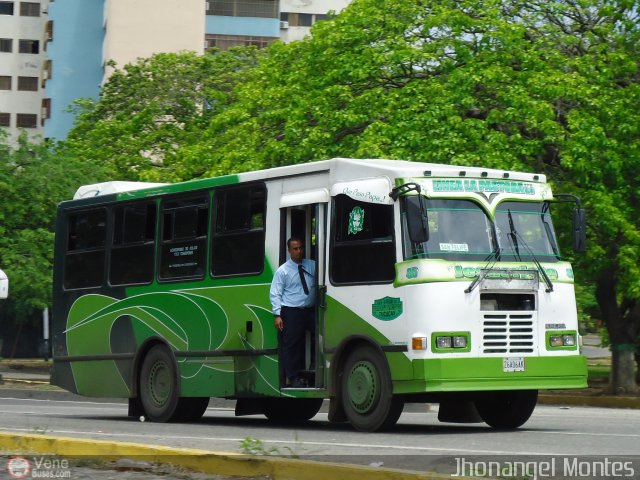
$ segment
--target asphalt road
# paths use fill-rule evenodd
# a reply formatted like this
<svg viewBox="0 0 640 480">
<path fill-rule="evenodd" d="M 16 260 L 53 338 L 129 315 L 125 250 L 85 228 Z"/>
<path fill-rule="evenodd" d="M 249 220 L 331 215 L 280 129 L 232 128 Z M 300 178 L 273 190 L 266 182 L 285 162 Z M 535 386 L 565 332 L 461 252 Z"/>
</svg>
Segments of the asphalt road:
<svg viewBox="0 0 640 480">
<path fill-rule="evenodd" d="M 5 431 L 121 441 L 230 452 L 272 454 L 326 461 L 362 464 L 421 471 L 444 471 L 461 458 L 496 457 L 519 459 L 521 455 L 569 456 L 624 456 L 639 460 L 640 446 L 640 411 L 602 408 L 538 406 L 529 422 L 516 431 L 495 431 L 483 424 L 460 425 L 440 423 L 437 419 L 437 405 L 408 405 L 393 431 L 382 433 L 359 433 L 348 426 L 328 424 L 325 409 L 307 424 L 293 428 L 274 425 L 261 416 L 234 417 L 232 402 L 213 400 L 201 422 L 186 424 L 157 424 L 128 418 L 126 404 L 114 401 L 94 400 L 67 395 L 3 388 L 0 392 L 0 430 Z"/>
</svg>

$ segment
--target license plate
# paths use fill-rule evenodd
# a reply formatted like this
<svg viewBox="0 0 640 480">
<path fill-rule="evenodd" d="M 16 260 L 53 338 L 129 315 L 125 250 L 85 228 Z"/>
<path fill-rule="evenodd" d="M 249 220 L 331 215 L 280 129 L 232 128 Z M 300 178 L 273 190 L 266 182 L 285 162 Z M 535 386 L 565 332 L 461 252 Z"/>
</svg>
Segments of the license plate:
<svg viewBox="0 0 640 480">
<path fill-rule="evenodd" d="M 508 357 L 503 359 L 503 372 L 525 372 L 525 361 L 524 357 Z"/>
</svg>

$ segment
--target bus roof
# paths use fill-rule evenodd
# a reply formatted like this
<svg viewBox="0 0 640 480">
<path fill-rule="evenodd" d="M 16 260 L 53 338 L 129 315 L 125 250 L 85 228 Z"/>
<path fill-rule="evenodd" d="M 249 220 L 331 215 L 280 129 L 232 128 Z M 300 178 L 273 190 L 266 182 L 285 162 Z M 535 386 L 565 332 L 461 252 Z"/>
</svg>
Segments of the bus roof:
<svg viewBox="0 0 640 480">
<path fill-rule="evenodd" d="M 163 183 L 139 182 L 116 181 L 110 181 L 101 183 L 82 186 L 78 188 L 73 198 L 74 200 L 78 199 L 87 198 L 103 195 L 118 193 L 143 189 L 166 185 L 168 184 Z"/>
<path fill-rule="evenodd" d="M 521 172 L 474 167 L 415 162 L 403 160 L 335 158 L 333 159 L 279 167 L 262 170 L 246 172 L 214 178 L 190 180 L 182 184 L 188 184 L 193 188 L 205 187 L 210 184 L 232 183 L 263 180 L 324 172 L 328 172 L 332 183 L 350 180 L 385 176 L 392 182 L 397 178 L 416 178 L 420 177 L 443 178 L 462 178 L 467 177 L 493 179 L 506 179 L 531 182 L 546 183 L 546 175 Z M 166 187 L 170 190 L 173 184 L 142 182 L 112 181 L 79 187 L 73 200 L 95 197 L 102 195 L 121 193 L 153 188 L 155 193 L 164 193 Z"/>
</svg>

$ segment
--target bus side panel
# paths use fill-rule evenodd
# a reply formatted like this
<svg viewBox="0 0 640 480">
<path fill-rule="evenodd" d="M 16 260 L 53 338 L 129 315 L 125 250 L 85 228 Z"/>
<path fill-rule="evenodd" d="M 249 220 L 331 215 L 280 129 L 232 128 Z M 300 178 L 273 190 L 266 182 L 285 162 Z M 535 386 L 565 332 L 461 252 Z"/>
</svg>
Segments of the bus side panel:
<svg viewBox="0 0 640 480">
<path fill-rule="evenodd" d="M 189 289 L 165 293 L 185 299 L 194 307 L 190 310 L 182 307 L 165 321 L 167 325 L 175 324 L 180 327 L 175 338 L 169 338 L 165 332 L 164 336 L 175 351 L 181 376 L 181 391 L 183 396 L 194 396 L 273 395 L 279 391 L 278 385 L 277 338 L 270 307 L 268 303 L 268 284 L 230 286 Z M 152 332 L 144 331 L 141 324 L 138 328 L 140 340 Z"/>
<path fill-rule="evenodd" d="M 388 322 L 381 321 L 373 318 L 370 311 L 374 302 L 370 302 L 368 306 L 371 323 L 366 321 L 363 317 L 340 302 L 335 298 L 327 296 L 327 310 L 325 324 L 325 348 L 332 350 L 340 346 L 343 340 L 351 336 L 357 335 L 369 338 L 383 348 L 389 346 L 401 346 L 393 343 L 395 340 L 389 338 L 371 324 L 375 321 L 378 325 L 389 328 Z M 392 381 L 413 379 L 413 371 L 411 363 L 404 352 L 393 351 L 385 354 L 390 368 Z M 393 321 L 394 327 L 397 331 L 399 339 L 405 329 L 402 315 Z M 358 302 L 367 296 L 365 289 L 376 291 L 375 285 L 370 287 L 358 288 L 358 294 L 353 293 L 352 298 L 358 298 Z M 348 287 L 340 287 L 343 289 Z"/>
</svg>

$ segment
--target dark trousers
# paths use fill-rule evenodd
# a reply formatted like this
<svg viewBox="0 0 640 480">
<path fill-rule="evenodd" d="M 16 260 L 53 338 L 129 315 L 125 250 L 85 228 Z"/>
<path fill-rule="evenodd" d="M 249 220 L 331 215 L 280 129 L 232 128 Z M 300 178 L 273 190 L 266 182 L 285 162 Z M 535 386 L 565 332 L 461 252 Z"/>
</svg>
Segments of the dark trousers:
<svg viewBox="0 0 640 480">
<path fill-rule="evenodd" d="M 315 321 L 314 308 L 303 308 L 281 307 L 281 315 L 284 323 L 284 327 L 281 336 L 282 359 L 286 378 L 291 381 L 295 379 L 299 376 L 300 371 L 305 369 L 305 332 L 309 331 L 311 335 L 311 364 L 314 365 L 315 333 Z"/>
</svg>

